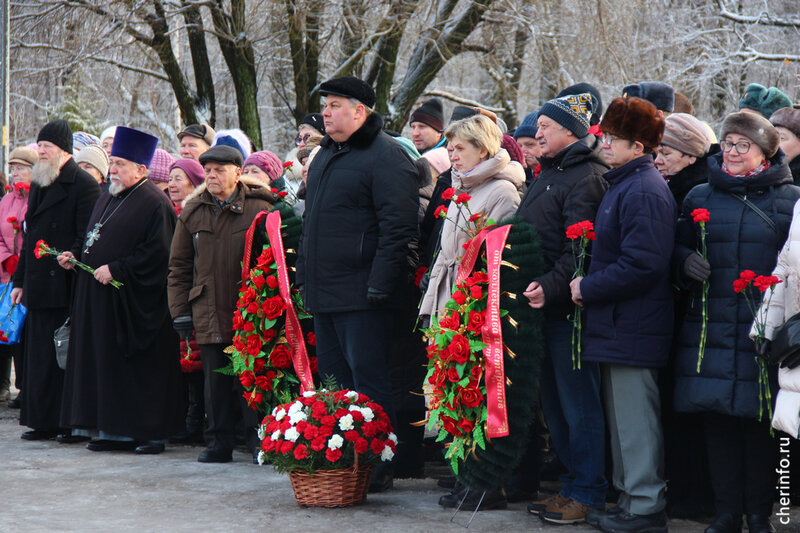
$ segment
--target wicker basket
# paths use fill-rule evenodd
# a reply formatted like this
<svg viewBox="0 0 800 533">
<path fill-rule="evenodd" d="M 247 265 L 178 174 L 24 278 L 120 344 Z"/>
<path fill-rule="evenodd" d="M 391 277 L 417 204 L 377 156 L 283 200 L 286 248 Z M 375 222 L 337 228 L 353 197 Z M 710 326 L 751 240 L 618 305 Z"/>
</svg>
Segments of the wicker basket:
<svg viewBox="0 0 800 533">
<path fill-rule="evenodd" d="M 305 471 L 297 470 L 288 472 L 297 503 L 302 506 L 323 507 L 331 508 L 351 506 L 365 502 L 373 468 L 373 466 L 359 466 L 356 458 L 355 465 L 351 468 L 328 470 L 318 470 L 312 475 Z"/>
</svg>

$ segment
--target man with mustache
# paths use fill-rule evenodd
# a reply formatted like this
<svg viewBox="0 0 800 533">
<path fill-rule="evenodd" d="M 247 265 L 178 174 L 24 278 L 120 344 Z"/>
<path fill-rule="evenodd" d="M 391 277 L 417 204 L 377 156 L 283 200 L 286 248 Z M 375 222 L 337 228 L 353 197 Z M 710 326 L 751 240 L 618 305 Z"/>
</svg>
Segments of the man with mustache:
<svg viewBox="0 0 800 533">
<path fill-rule="evenodd" d="M 34 167 L 19 263 L 13 279 L 12 301 L 16 304 L 21 302 L 29 309 L 23 341 L 24 380 L 20 424 L 32 428 L 20 436 L 27 440 L 43 440 L 59 436 L 59 442 L 74 442 L 75 438 L 61 431 L 59 421 L 64 373 L 56 364 L 55 349 L 52 340 L 54 331 L 62 325 L 69 314 L 74 279 L 76 274 L 59 268 L 55 257 L 47 256 L 37 259 L 33 256 L 37 241 L 43 240 L 52 248 L 80 255 L 85 229 L 100 189 L 95 179 L 79 167 L 72 158 L 72 131 L 65 120 L 56 120 L 44 125 L 37 137 L 39 161 Z"/>
</svg>

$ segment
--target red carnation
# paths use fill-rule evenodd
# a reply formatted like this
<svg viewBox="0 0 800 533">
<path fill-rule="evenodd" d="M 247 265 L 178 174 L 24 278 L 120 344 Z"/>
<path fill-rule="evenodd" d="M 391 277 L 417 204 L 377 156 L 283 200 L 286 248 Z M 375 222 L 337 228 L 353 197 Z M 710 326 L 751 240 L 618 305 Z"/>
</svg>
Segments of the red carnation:
<svg viewBox="0 0 800 533">
<path fill-rule="evenodd" d="M 451 200 L 455 194 L 455 189 L 452 187 L 445 189 L 442 194 L 442 199 L 446 201 Z"/>
<path fill-rule="evenodd" d="M 747 281 L 753 281 L 756 277 L 756 273 L 751 270 L 745 270 L 740 273 L 740 278 Z"/>
<path fill-rule="evenodd" d="M 327 460 L 331 462 L 336 462 L 341 459 L 342 453 L 341 449 L 335 449 L 327 448 L 325 454 Z"/>
<path fill-rule="evenodd" d="M 741 292 L 748 286 L 750 282 L 749 281 L 742 278 L 739 278 L 733 282 L 733 288 L 736 293 L 740 293 Z"/>
<path fill-rule="evenodd" d="M 326 437 L 320 436 L 312 440 L 310 445 L 311 449 L 318 452 L 322 450 L 327 446 L 326 441 Z"/>
<path fill-rule="evenodd" d="M 697 208 L 691 212 L 691 216 L 695 223 L 704 223 L 710 221 L 710 212 L 706 209 L 701 208 Z"/>
<path fill-rule="evenodd" d="M 280 444 L 280 453 L 285 455 L 289 454 L 292 450 L 295 444 L 291 441 L 282 441 Z"/>
<path fill-rule="evenodd" d="M 353 442 L 357 441 L 360 437 L 360 434 L 355 430 L 349 430 L 344 433 L 344 438 L 349 441 Z"/>
<path fill-rule="evenodd" d="M 291 161 L 285 161 L 287 162 L 283 163 L 283 168 L 286 169 L 291 169 L 293 166 L 293 162 Z"/>
<path fill-rule="evenodd" d="M 427 266 L 421 266 L 416 270 L 415 277 L 415 286 L 420 287 L 422 278 L 427 270 Z"/>
<path fill-rule="evenodd" d="M 370 446 L 371 450 L 376 454 L 380 454 L 384 448 L 385 447 L 385 443 L 382 439 L 375 438 L 371 441 Z"/>
<path fill-rule="evenodd" d="M 331 415 L 325 415 L 321 420 L 321 424 L 324 426 L 333 427 L 336 423 L 336 419 Z"/>
<path fill-rule="evenodd" d="M 7 218 L 7 222 L 13 225 L 17 220 L 17 218 L 16 216 L 12 216 Z"/>
<path fill-rule="evenodd" d="M 471 222 L 475 222 L 482 218 L 483 215 L 480 213 L 474 213 L 469 217 L 469 221 Z"/>
<path fill-rule="evenodd" d="M 464 193 L 460 193 L 462 194 L 459 194 L 455 201 L 458 204 L 464 203 L 468 203 L 471 198 L 470 194 Z"/>
<path fill-rule="evenodd" d="M 770 289 L 782 281 L 774 276 L 758 276 L 753 280 L 753 284 L 759 291 L 764 292 L 768 289 Z"/>
<path fill-rule="evenodd" d="M 299 444 L 294 450 L 294 455 L 295 459 L 300 460 L 306 459 L 309 455 L 307 446 L 303 444 Z"/>
<path fill-rule="evenodd" d="M 362 454 L 366 453 L 369 447 L 368 442 L 365 438 L 360 438 L 355 441 L 355 443 L 354 448 L 357 453 Z"/>
<path fill-rule="evenodd" d="M 442 218 L 446 217 L 447 212 L 447 208 L 448 209 L 446 205 L 441 205 L 435 209 L 434 216 L 437 218 Z"/>
</svg>

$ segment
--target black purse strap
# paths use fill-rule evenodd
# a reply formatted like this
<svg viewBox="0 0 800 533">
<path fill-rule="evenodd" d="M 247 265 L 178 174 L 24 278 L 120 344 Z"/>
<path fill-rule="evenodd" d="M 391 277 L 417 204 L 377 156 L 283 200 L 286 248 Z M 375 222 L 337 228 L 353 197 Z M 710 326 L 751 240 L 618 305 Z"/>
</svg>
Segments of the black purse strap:
<svg viewBox="0 0 800 533">
<path fill-rule="evenodd" d="M 775 223 L 766 213 L 753 203 L 744 196 L 735 193 L 729 192 L 732 196 L 736 198 L 753 211 L 761 218 L 766 222 L 769 227 L 776 233 L 778 233 L 777 227 Z"/>
</svg>

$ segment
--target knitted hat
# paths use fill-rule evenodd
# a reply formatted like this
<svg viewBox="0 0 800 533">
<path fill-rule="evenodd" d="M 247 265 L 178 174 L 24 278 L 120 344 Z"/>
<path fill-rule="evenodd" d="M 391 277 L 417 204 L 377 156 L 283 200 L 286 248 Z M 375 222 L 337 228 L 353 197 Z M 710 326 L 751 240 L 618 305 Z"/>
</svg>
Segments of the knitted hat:
<svg viewBox="0 0 800 533">
<path fill-rule="evenodd" d="M 107 138 L 114 138 L 116 130 L 116 126 L 112 126 L 107 128 L 102 132 L 100 137 L 101 141 Z"/>
<path fill-rule="evenodd" d="M 252 144 L 249 138 L 242 130 L 234 128 L 235 129 L 223 130 L 217 131 L 210 146 L 223 145 L 230 146 L 239 150 L 242 154 L 243 161 L 252 153 Z"/>
<path fill-rule="evenodd" d="M 746 88 L 745 92 L 739 100 L 738 109 L 746 108 L 760 112 L 765 117 L 771 117 L 772 114 L 779 109 L 787 107 L 792 107 L 792 101 L 787 95 L 775 87 L 767 88 L 760 84 L 752 83 Z"/>
<path fill-rule="evenodd" d="M 158 142 L 158 138 L 141 131 L 123 126 L 119 126 L 116 131 L 110 156 L 114 157 L 118 157 L 149 167 L 154 155 Z"/>
<path fill-rule="evenodd" d="M 38 153 L 34 150 L 28 147 L 19 147 L 10 152 L 8 163 L 11 164 L 20 164 L 32 167 L 32 166 L 38 162 Z"/>
<path fill-rule="evenodd" d="M 635 97 L 647 100 L 656 106 L 657 109 L 666 112 L 672 112 L 674 108 L 674 89 L 669 85 L 662 82 L 654 81 L 652 82 L 644 82 L 628 85 L 623 88 L 622 97 Z"/>
<path fill-rule="evenodd" d="M 196 187 L 203 183 L 205 179 L 204 170 L 200 163 L 192 159 L 178 159 L 169 168 L 170 173 L 175 167 L 183 170 L 191 182 Z"/>
<path fill-rule="evenodd" d="M 459 105 L 454 108 L 450 118 L 449 125 L 459 120 L 473 116 L 480 113 L 477 108 Z"/>
<path fill-rule="evenodd" d="M 202 166 L 209 162 L 213 162 L 221 164 L 231 164 L 242 168 L 243 160 L 241 151 L 230 146 L 224 145 L 217 145 L 205 152 L 199 157 L 199 161 Z"/>
<path fill-rule="evenodd" d="M 736 112 L 727 116 L 723 122 L 721 129 L 720 139 L 724 140 L 729 133 L 736 133 L 747 137 L 759 146 L 764 153 L 767 159 L 773 157 L 778 150 L 780 141 L 779 135 L 772 123 L 761 115 L 745 112 Z"/>
<path fill-rule="evenodd" d="M 774 112 L 769 119 L 772 124 L 777 127 L 779 126 L 785 128 L 794 134 L 800 140 L 800 109 L 786 108 L 782 108 Z"/>
<path fill-rule="evenodd" d="M 85 132 L 73 132 L 73 153 L 75 156 L 79 152 L 85 147 L 91 145 L 97 144 L 101 144 L 100 139 L 93 135 Z"/>
<path fill-rule="evenodd" d="M 539 115 L 538 111 L 533 111 L 524 117 L 521 123 L 514 133 L 515 140 L 521 137 L 528 137 L 535 138 L 538 130 L 537 120 Z"/>
<path fill-rule="evenodd" d="M 425 124 L 439 132 L 444 131 L 444 124 L 443 105 L 440 99 L 433 98 L 425 102 L 411 114 L 409 123 L 418 122 Z"/>
<path fill-rule="evenodd" d="M 700 157 L 704 156 L 708 152 L 710 145 L 703 123 L 691 115 L 683 113 L 673 113 L 665 120 L 665 127 L 662 139 L 661 144 L 675 149 L 683 153 L 691 156 Z"/>
<path fill-rule="evenodd" d="M 422 157 L 416 147 L 410 139 L 401 136 L 393 137 L 393 139 L 399 143 L 410 157 L 415 161 Z"/>
<path fill-rule="evenodd" d="M 593 104 L 592 97 L 589 93 L 583 93 L 578 95 L 570 95 L 550 100 L 543 105 L 539 112 L 539 116 L 547 116 L 574 134 L 578 138 L 584 138 L 588 133 Z"/>
<path fill-rule="evenodd" d="M 516 161 L 524 165 L 524 155 L 520 146 L 519 146 L 514 138 L 506 134 L 503 134 L 503 138 L 501 144 L 501 148 L 507 151 L 512 161 Z"/>
<path fill-rule="evenodd" d="M 156 149 L 150 165 L 148 167 L 149 170 L 148 179 L 155 182 L 162 182 L 167 183 L 169 180 L 169 171 L 175 160 L 173 156 L 163 149 Z"/>
<path fill-rule="evenodd" d="M 369 108 L 375 107 L 376 95 L 374 89 L 364 81 L 354 76 L 346 76 L 325 81 L 320 86 L 319 92 L 321 96 L 333 95 L 356 99 Z"/>
<path fill-rule="evenodd" d="M 615 98 L 608 107 L 600 123 L 601 130 L 605 133 L 619 137 L 627 140 L 639 142 L 649 149 L 656 150 L 661 140 L 665 125 L 665 121 L 654 104 L 647 100 L 635 97 Z"/>
<path fill-rule="evenodd" d="M 561 91 L 557 96 L 557 98 L 570 95 L 576 95 L 585 93 L 589 93 L 592 97 L 592 115 L 590 119 L 590 125 L 595 125 L 599 123 L 603 110 L 602 99 L 599 90 L 589 83 L 582 82 L 570 86 Z"/>
<path fill-rule="evenodd" d="M 270 181 L 276 180 L 281 176 L 283 172 L 281 159 L 271 151 L 266 150 L 264 151 L 254 152 L 244 161 L 243 168 L 249 165 L 254 165 L 266 173 Z"/>
<path fill-rule="evenodd" d="M 691 115 L 695 114 L 693 106 L 687 97 L 681 93 L 678 92 L 674 92 L 674 104 L 673 113 L 683 113 Z"/>
<path fill-rule="evenodd" d="M 193 124 L 188 126 L 177 135 L 178 139 L 181 140 L 186 135 L 203 140 L 210 145 L 213 143 L 216 132 L 209 126 L 205 124 Z"/>
<path fill-rule="evenodd" d="M 451 163 L 446 148 L 440 147 L 425 152 L 421 157 L 427 160 L 433 168 L 437 176 L 451 168 Z"/>
<path fill-rule="evenodd" d="M 98 145 L 90 145 L 83 148 L 74 158 L 77 164 L 83 162 L 89 164 L 98 170 L 102 176 L 107 176 L 109 171 L 109 157 L 105 150 Z"/>
<path fill-rule="evenodd" d="M 325 135 L 324 119 L 321 113 L 313 113 L 307 115 L 302 119 L 298 125 L 298 127 L 305 124 L 310 126 L 318 131 L 322 134 Z"/>
<path fill-rule="evenodd" d="M 54 120 L 42 127 L 37 137 L 37 143 L 43 141 L 48 141 L 62 149 L 62 150 L 71 154 L 73 141 L 71 128 L 66 120 Z"/>
</svg>

